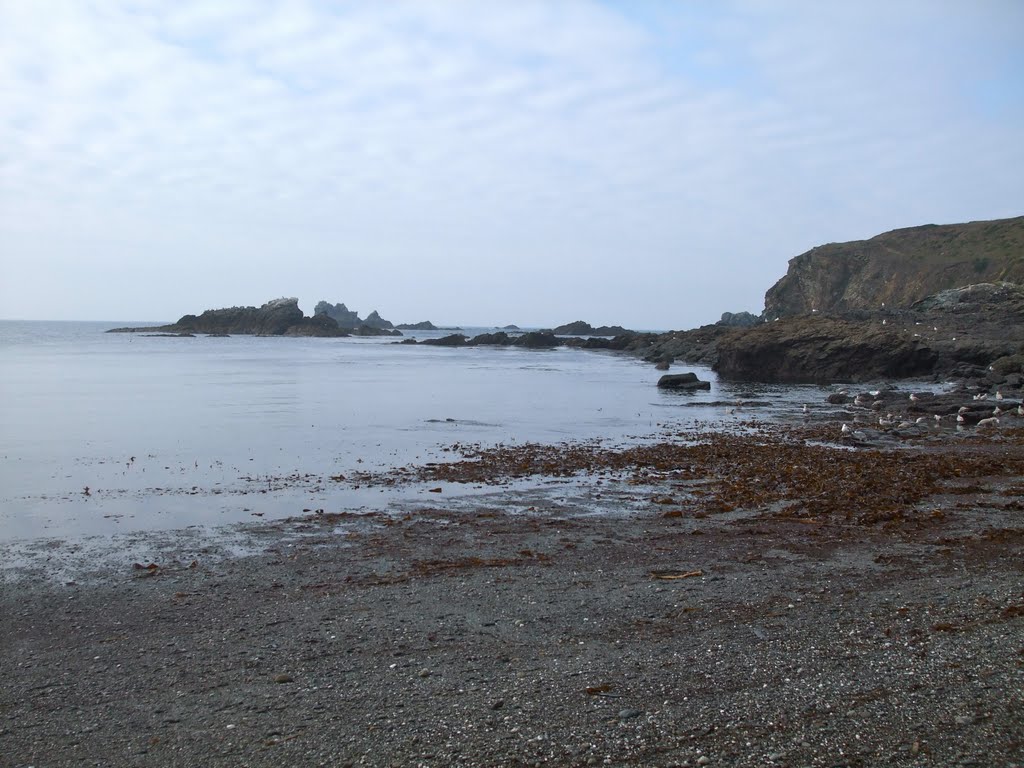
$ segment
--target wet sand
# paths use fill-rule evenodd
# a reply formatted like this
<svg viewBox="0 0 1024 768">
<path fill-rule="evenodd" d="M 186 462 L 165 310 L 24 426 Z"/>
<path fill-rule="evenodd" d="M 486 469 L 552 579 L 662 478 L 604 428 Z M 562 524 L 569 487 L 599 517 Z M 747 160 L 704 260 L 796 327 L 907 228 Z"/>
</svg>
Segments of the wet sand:
<svg viewBox="0 0 1024 768">
<path fill-rule="evenodd" d="M 764 426 L 749 434 L 679 434 L 653 446 L 604 451 L 592 446 L 529 446 L 488 450 L 460 447 L 463 460 L 359 478 L 360 483 L 431 483 L 433 505 L 364 514 L 328 513 L 233 529 L 207 541 L 197 531 L 133 539 L 113 549 L 81 543 L 45 542 L 5 568 L 0 605 L 0 766 L 557 765 L 751 766 L 1024 765 L 1024 433 L 1015 427 L 990 435 L 898 435 L 872 446 L 827 445 L 837 428 Z M 493 492 L 455 499 L 461 483 L 493 484 Z"/>
</svg>

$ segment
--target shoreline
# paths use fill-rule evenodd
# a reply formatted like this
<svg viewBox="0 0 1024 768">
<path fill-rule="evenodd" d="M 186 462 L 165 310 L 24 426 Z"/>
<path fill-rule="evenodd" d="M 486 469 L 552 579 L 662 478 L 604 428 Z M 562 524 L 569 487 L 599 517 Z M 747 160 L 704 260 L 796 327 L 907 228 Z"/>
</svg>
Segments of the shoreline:
<svg viewBox="0 0 1024 768">
<path fill-rule="evenodd" d="M 477 458 L 496 482 L 495 493 L 463 506 L 438 493 L 431 504 L 400 514 L 323 514 L 244 526 L 226 540 L 174 534 L 149 542 L 155 561 L 97 560 L 94 577 L 66 583 L 49 578 L 55 553 L 41 550 L 31 567 L 0 590 L 0 647 L 7 662 L 0 692 L 0 740 L 9 765 L 628 765 L 1008 765 L 1024 763 L 1024 591 L 1021 429 L 1005 430 L 995 436 L 842 451 L 815 445 L 818 427 L 770 428 L 754 441 L 727 436 L 657 454 L 572 449 L 560 454 L 489 453 Z M 574 463 L 587 466 L 572 495 L 561 485 L 516 492 L 499 484 L 519 470 L 539 479 Z M 823 488 L 809 488 L 810 477 L 825 472 Z"/>
</svg>

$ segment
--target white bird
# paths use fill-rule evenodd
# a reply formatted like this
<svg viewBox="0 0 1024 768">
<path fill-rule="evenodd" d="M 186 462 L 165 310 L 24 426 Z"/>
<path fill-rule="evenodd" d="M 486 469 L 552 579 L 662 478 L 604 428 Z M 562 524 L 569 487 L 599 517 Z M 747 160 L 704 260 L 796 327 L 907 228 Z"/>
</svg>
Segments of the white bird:
<svg viewBox="0 0 1024 768">
<path fill-rule="evenodd" d="M 958 410 L 958 414 L 962 415 L 969 412 L 970 410 L 971 409 L 966 406 L 961 406 Z"/>
<path fill-rule="evenodd" d="M 939 414 L 934 414 L 934 419 L 937 423 L 940 422 L 941 422 L 942 416 Z"/>
<path fill-rule="evenodd" d="M 915 423 L 920 424 L 922 424 L 926 422 L 926 417 L 922 416 L 923 417 L 918 417 L 915 421 Z"/>
<path fill-rule="evenodd" d="M 879 426 L 884 429 L 892 427 L 894 423 L 892 419 L 881 417 L 878 421 Z"/>
<path fill-rule="evenodd" d="M 852 433 L 853 431 L 849 424 L 843 422 L 841 430 L 842 434 L 845 435 Z"/>
<path fill-rule="evenodd" d="M 803 404 L 802 411 L 805 415 L 809 413 L 809 409 L 807 404 Z"/>
<path fill-rule="evenodd" d="M 962 414 L 958 414 L 957 418 L 956 420 L 958 424 L 963 424 L 965 421 L 964 417 Z"/>
<path fill-rule="evenodd" d="M 992 415 L 996 417 L 1000 416 L 1003 412 L 1002 409 L 998 406 L 996 406 L 993 411 Z"/>
<path fill-rule="evenodd" d="M 1017 410 L 1017 415 L 1020 416 L 1024 417 L 1024 404 L 1019 404 Z"/>
<path fill-rule="evenodd" d="M 855 398 L 853 402 L 854 405 L 860 407 L 864 407 L 871 403 L 870 399 L 866 397 L 859 393 Z"/>
<path fill-rule="evenodd" d="M 913 402 L 918 402 L 919 398 L 915 393 L 911 393 L 909 396 L 909 400 Z"/>
<path fill-rule="evenodd" d="M 1004 399 L 1002 394 L 1001 391 L 997 390 L 995 397 L 996 400 L 1002 400 Z"/>
<path fill-rule="evenodd" d="M 874 391 L 869 391 L 869 395 L 873 397 L 877 397 L 881 394 L 880 390 L 872 390 Z"/>
<path fill-rule="evenodd" d="M 978 428 L 982 428 L 997 427 L 999 424 L 999 419 L 995 417 L 991 417 L 980 420 L 977 425 Z"/>
</svg>

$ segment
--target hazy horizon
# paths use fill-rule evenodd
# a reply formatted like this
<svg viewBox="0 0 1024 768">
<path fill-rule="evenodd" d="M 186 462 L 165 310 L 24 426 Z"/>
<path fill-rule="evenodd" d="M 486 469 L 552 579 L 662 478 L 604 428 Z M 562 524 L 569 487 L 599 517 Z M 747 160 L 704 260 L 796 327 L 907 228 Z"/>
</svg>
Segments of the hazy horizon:
<svg viewBox="0 0 1024 768">
<path fill-rule="evenodd" d="M 1024 212 L 1024 47 L 1024 4 L 1010 0 L 882 3 L 616 1 L 375 3 L 280 0 L 51 2 L 0 2 L 0 148 L 0 317 L 30 320 L 176 319 L 184 314 L 296 295 L 307 315 L 320 299 L 399 322 L 550 327 L 575 320 L 641 329 L 685 329 L 716 321 L 723 311 L 760 313 L 765 291 L 785 273 L 788 260 L 817 245 L 867 238 L 896 228 L 1014 217 Z"/>
</svg>

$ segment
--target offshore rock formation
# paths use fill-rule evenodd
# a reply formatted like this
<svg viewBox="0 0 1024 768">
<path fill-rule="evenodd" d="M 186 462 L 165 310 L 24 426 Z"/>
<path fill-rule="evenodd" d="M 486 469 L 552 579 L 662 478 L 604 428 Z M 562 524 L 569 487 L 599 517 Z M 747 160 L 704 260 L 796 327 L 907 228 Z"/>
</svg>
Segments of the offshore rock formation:
<svg viewBox="0 0 1024 768">
<path fill-rule="evenodd" d="M 557 335 L 568 336 L 587 336 L 612 337 L 631 332 L 620 326 L 608 326 L 592 327 L 589 323 L 579 320 L 554 328 L 552 332 Z"/>
<path fill-rule="evenodd" d="M 299 308 L 297 298 L 281 298 L 266 303 L 260 307 L 235 307 L 205 311 L 199 315 L 186 314 L 174 324 L 144 328 L 117 328 L 107 332 L 144 332 L 148 331 L 166 334 L 256 335 L 263 336 L 313 336 L 334 337 L 347 335 L 332 318 L 325 315 L 305 317 Z"/>
<path fill-rule="evenodd" d="M 766 292 L 764 317 L 769 320 L 811 313 L 835 314 L 855 310 L 903 309 L 937 292 L 974 283 L 1001 281 L 1024 283 L 1024 216 L 1008 219 L 947 225 L 927 225 L 890 231 L 867 240 L 818 246 L 790 260 L 787 274 Z"/>
<path fill-rule="evenodd" d="M 366 319 L 360 319 L 357 312 L 349 309 L 342 303 L 332 305 L 325 301 L 319 301 L 314 308 L 314 316 L 325 315 L 334 319 L 341 328 L 348 330 L 355 330 L 364 327 L 380 330 L 392 330 L 396 327 L 389 321 L 382 318 L 375 309 Z"/>
</svg>

